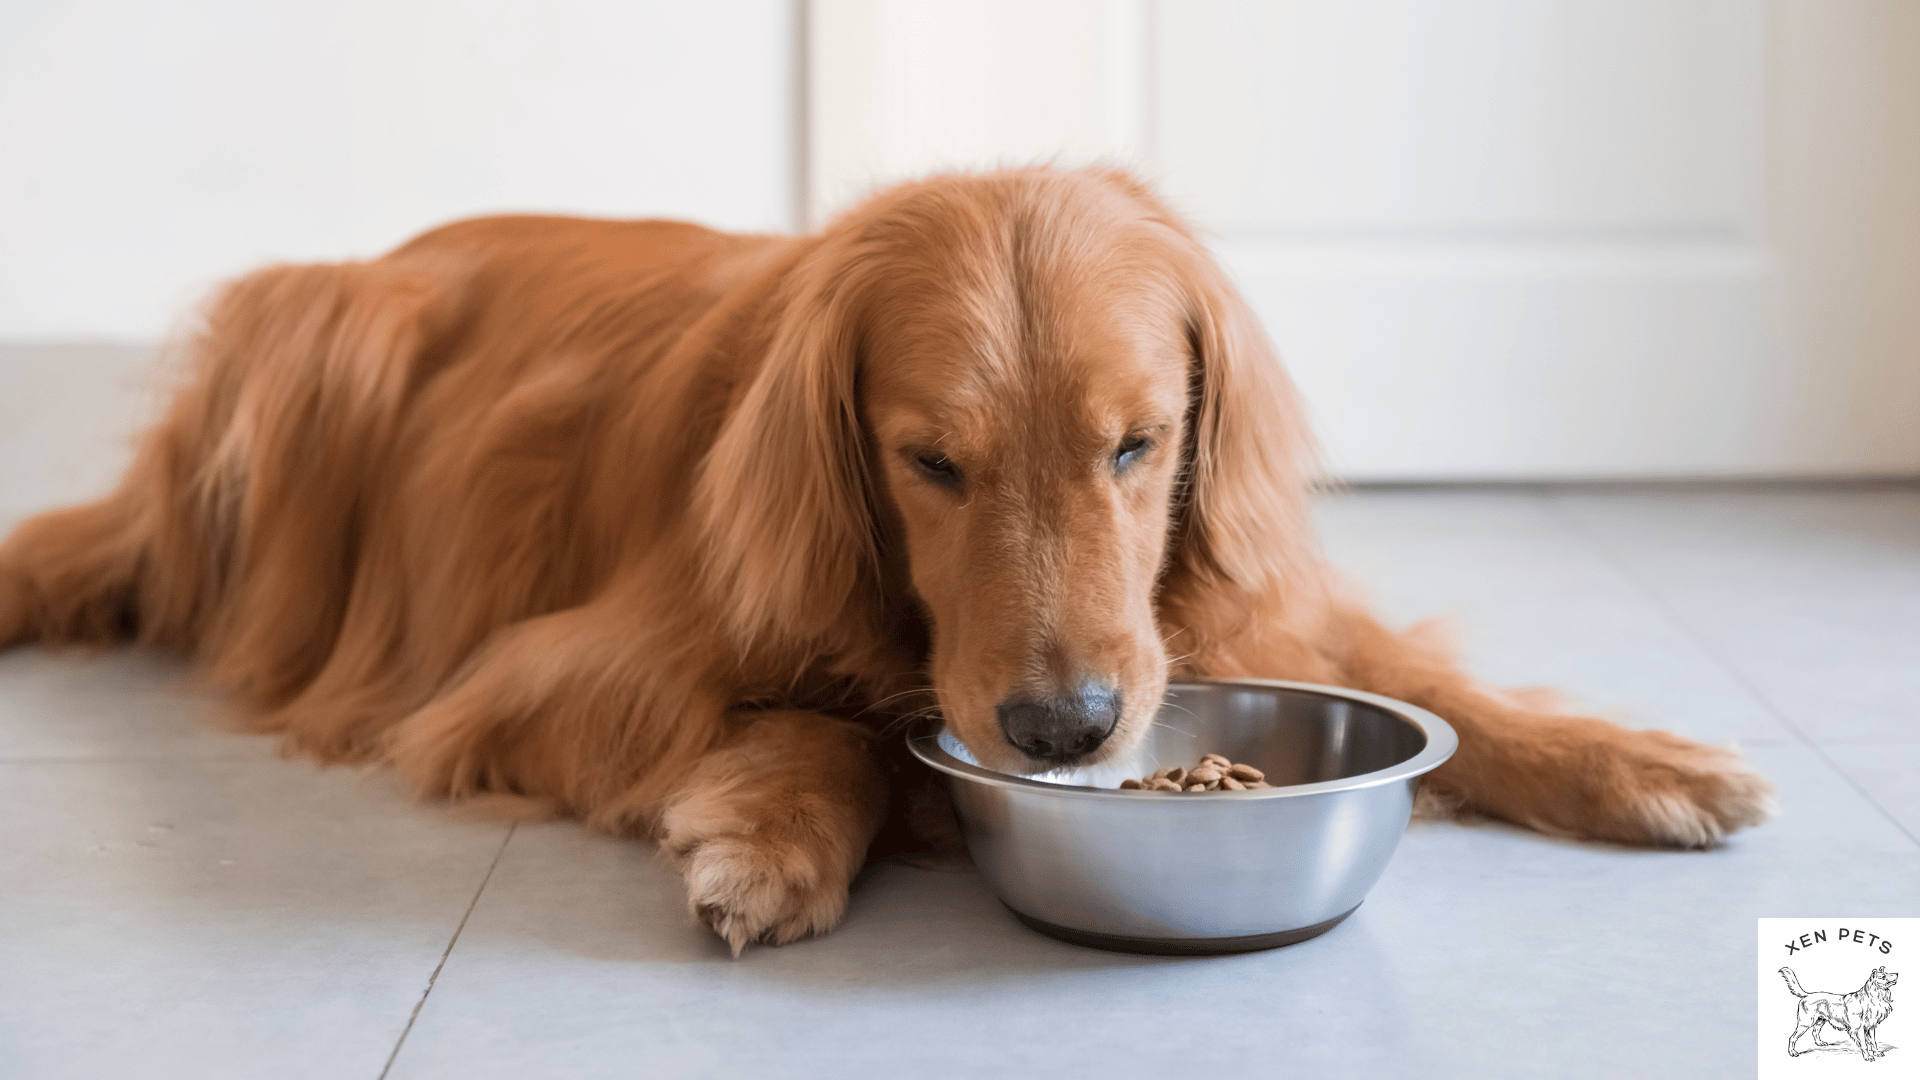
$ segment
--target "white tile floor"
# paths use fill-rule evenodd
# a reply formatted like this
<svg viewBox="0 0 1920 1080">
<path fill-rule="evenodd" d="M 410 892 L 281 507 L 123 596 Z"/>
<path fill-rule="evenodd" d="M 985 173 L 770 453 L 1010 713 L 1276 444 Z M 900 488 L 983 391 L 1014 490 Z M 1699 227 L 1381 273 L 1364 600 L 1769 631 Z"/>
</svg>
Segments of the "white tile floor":
<svg viewBox="0 0 1920 1080">
<path fill-rule="evenodd" d="M 1167 1075 L 1516 1076 L 1750 1076 L 1754 1069 L 1753 918 L 1786 915 L 1920 916 L 1920 487 L 1633 492 L 1363 493 L 1324 499 L 1320 514 L 1330 549 L 1398 620 L 1452 611 L 1476 669 L 1505 682 L 1559 685 L 1634 721 L 1740 745 L 1779 786 L 1783 816 L 1712 853 L 1650 853 L 1558 842 L 1499 826 L 1417 825 L 1361 911 L 1325 938 L 1270 953 L 1211 959 L 1142 958 L 1086 951 L 1025 932 L 971 873 L 882 865 L 863 876 L 844 927 L 829 938 L 736 960 L 685 916 L 676 880 L 646 849 L 553 824 L 507 830 L 409 806 L 384 779 L 278 761 L 266 743 L 206 727 L 219 705 L 185 687 L 175 665 L 147 655 L 0 654 L 0 1077 L 406 1077 Z M 118 461 L 120 424 L 139 412 L 135 350 L 0 350 L 0 523 L 102 485 Z"/>
</svg>

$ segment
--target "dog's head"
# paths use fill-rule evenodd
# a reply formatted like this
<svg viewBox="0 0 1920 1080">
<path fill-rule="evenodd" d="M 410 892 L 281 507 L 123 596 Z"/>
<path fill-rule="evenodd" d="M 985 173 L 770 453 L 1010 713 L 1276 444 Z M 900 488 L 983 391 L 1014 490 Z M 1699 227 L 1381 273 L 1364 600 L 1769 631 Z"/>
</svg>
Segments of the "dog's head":
<svg viewBox="0 0 1920 1080">
<path fill-rule="evenodd" d="M 1144 187 L 1116 172 L 1030 170 L 938 178 L 891 190 L 834 223 L 790 278 L 767 363 L 731 414 L 702 476 L 700 498 L 719 586 L 735 597 L 736 641 L 783 639 L 830 648 L 837 628 L 891 578 L 903 579 L 923 608 L 931 642 L 930 675 L 945 720 L 983 764 L 1020 772 L 1090 761 L 1136 741 L 1156 714 L 1173 661 L 1207 635 L 1161 617 L 1166 590 L 1233 592 L 1213 610 L 1248 611 L 1246 598 L 1271 591 L 1297 546 L 1302 433 L 1287 385 L 1249 312 L 1191 234 Z"/>
<path fill-rule="evenodd" d="M 1883 990 L 1890 990 L 1897 982 L 1899 977 L 1898 973 L 1888 972 L 1884 966 L 1874 969 L 1869 979 L 1869 984 Z"/>
</svg>

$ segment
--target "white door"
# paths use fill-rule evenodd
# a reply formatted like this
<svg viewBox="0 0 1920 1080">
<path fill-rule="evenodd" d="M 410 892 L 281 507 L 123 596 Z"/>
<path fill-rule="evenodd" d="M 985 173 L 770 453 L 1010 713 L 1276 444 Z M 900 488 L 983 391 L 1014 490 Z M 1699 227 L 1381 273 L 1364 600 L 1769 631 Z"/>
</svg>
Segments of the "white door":
<svg viewBox="0 0 1920 1080">
<path fill-rule="evenodd" d="M 1259 311 L 1309 402 L 1335 473 L 1359 480 L 1900 473 L 1920 468 L 1920 5 L 1901 0 L 1174 0 L 937 3 L 925 0 L 817 0 L 811 5 L 810 186 L 817 213 L 866 184 L 937 167 L 1105 157 L 1134 164 L 1202 226 Z"/>
</svg>

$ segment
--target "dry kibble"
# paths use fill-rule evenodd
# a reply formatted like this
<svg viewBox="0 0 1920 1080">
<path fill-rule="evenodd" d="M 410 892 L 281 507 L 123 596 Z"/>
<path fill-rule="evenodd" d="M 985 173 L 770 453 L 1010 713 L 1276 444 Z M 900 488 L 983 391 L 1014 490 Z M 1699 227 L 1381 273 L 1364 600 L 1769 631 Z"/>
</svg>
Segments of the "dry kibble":
<svg viewBox="0 0 1920 1080">
<path fill-rule="evenodd" d="M 1221 754 L 1209 753 L 1201 756 L 1195 767 L 1169 766 L 1161 768 L 1142 778 L 1124 780 L 1119 785 L 1120 789 L 1175 792 L 1236 791 L 1267 789 L 1273 786 L 1266 782 L 1262 771 L 1249 765 L 1235 763 Z"/>
</svg>

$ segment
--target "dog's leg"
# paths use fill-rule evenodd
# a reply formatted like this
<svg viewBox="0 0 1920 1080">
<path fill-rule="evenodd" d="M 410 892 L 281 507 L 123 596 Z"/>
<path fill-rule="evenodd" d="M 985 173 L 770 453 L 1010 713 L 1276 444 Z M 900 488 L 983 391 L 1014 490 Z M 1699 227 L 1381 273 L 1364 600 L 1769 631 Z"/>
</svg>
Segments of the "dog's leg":
<svg viewBox="0 0 1920 1080">
<path fill-rule="evenodd" d="M 732 737 L 699 760 L 661 818 L 661 845 L 684 871 L 691 909 L 738 953 L 750 942 L 784 944 L 832 929 L 844 913 L 850 883 L 880 825 L 886 805 L 885 779 L 875 760 L 865 728 L 815 713 L 782 711 L 738 714 Z"/>
<path fill-rule="evenodd" d="M 208 607 L 219 576 L 212 571 L 232 547 L 231 533 L 213 524 L 193 489 L 208 439 L 202 386 L 179 397 L 166 419 L 145 436 L 124 478 L 112 493 L 96 501 L 42 513 L 21 523 L 0 545 L 0 648 L 27 643 L 104 645 L 134 637 L 166 647 L 191 647 L 194 629 Z"/>
<path fill-rule="evenodd" d="M 1872 1029 L 1863 1024 L 1855 1024 L 1849 1032 L 1864 1061 L 1875 1061 L 1875 1047 Z"/>
<path fill-rule="evenodd" d="M 132 540 L 123 498 L 115 496 L 94 503 L 46 513 L 23 522 L 0 546 L 0 649 L 30 642 L 106 644 L 130 634 L 140 546 Z"/>
<path fill-rule="evenodd" d="M 525 621 L 503 632 L 482 651 L 457 683 L 396 724 L 384 740 L 384 759 L 424 797 L 458 799 L 499 792 L 533 797 L 613 834 L 653 836 L 684 871 L 693 910 L 738 951 L 754 940 L 782 944 L 831 928 L 844 910 L 849 885 L 885 815 L 886 782 L 864 727 L 810 712 L 729 710 L 700 663 L 701 640 L 665 616 L 639 618 L 615 595 L 604 602 Z"/>
<path fill-rule="evenodd" d="M 1343 675 L 1354 685 L 1429 708 L 1453 725 L 1459 735 L 1459 751 L 1428 778 L 1431 786 L 1485 813 L 1553 835 L 1678 847 L 1708 847 L 1736 829 L 1762 822 L 1772 813 L 1771 784 L 1744 768 L 1736 753 L 1657 731 L 1631 731 L 1597 719 L 1561 715 L 1477 684 L 1439 651 L 1381 626 L 1363 611 L 1346 606 L 1338 610 L 1332 629 Z"/>
</svg>

